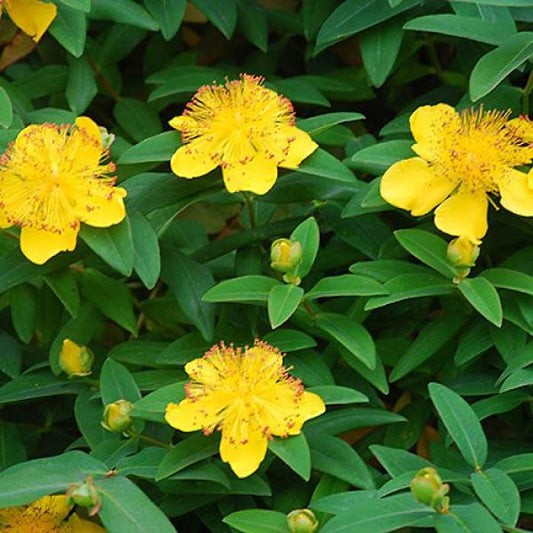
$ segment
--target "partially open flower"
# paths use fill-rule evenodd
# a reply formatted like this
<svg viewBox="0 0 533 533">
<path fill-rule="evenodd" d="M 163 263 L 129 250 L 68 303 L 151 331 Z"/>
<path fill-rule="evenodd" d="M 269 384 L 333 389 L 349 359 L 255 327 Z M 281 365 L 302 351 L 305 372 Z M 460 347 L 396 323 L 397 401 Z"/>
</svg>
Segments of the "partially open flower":
<svg viewBox="0 0 533 533">
<path fill-rule="evenodd" d="M 283 364 L 283 356 L 279 351 L 265 343 L 256 340 L 253 347 L 248 347 L 243 350 L 222 344 L 216 345 L 202 357 L 187 363 L 185 370 L 191 379 L 186 388 L 187 397 L 179 405 L 171 403 L 167 406 L 165 419 L 173 427 L 182 431 L 202 430 L 207 436 L 217 429 L 221 431 L 220 455 L 223 461 L 228 463 L 237 476 L 242 478 L 255 473 L 266 454 L 268 441 L 275 436 L 286 437 L 299 434 L 305 421 L 325 412 L 325 404 L 318 395 L 305 391 L 301 381 L 289 376 Z"/>
<path fill-rule="evenodd" d="M 115 170 L 115 164 L 104 161 L 108 158 L 108 149 L 103 146 L 101 133 L 97 125 L 88 117 L 79 117 L 74 124 L 57 125 L 51 124 L 30 125 L 22 130 L 0 160 L 0 228 L 20 226 L 20 244 L 23 254 L 34 263 L 42 264 L 61 251 L 74 250 L 81 222 L 98 227 L 106 227 L 116 224 L 125 218 L 124 200 L 126 190 L 114 186 L 116 178 L 110 176 Z"/>
<path fill-rule="evenodd" d="M 302 245 L 297 241 L 292 241 L 285 238 L 281 238 L 274 241 L 271 246 L 271 267 L 275 270 L 285 273 L 290 272 L 300 265 L 302 261 Z"/>
<path fill-rule="evenodd" d="M 182 133 L 183 145 L 176 151 L 171 160 L 172 171 L 180 177 L 191 178 L 201 176 L 221 165 L 225 186 L 229 192 L 248 191 L 263 195 L 271 189 L 277 178 L 277 167 L 295 168 L 318 147 L 308 134 L 296 127 L 292 104 L 288 99 L 263 86 L 263 78 L 244 74 L 238 80 L 228 81 L 223 85 L 203 86 L 198 90 L 182 115 L 171 120 L 170 125 Z"/>
</svg>

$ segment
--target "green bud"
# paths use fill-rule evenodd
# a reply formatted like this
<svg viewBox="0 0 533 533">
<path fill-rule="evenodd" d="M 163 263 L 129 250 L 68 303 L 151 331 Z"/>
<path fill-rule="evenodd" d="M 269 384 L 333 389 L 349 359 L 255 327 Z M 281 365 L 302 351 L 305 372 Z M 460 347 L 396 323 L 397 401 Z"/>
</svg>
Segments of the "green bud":
<svg viewBox="0 0 533 533">
<path fill-rule="evenodd" d="M 86 346 L 80 346 L 69 339 L 64 339 L 62 348 L 59 357 L 59 366 L 69 377 L 79 377 L 88 375 L 91 373 L 91 369 L 94 359 L 93 353 Z"/>
<path fill-rule="evenodd" d="M 101 423 L 103 427 L 109 431 L 121 433 L 125 433 L 133 424 L 133 420 L 130 414 L 133 408 L 133 404 L 128 401 L 121 399 L 106 406 L 104 412 L 103 419 Z"/>
<path fill-rule="evenodd" d="M 94 509 L 100 507 L 101 500 L 96 489 L 93 484 L 91 476 L 89 476 L 86 482 L 78 485 L 73 485 L 66 491 L 67 501 L 69 505 L 77 505 L 88 508 Z"/>
<path fill-rule="evenodd" d="M 446 512 L 449 504 L 449 499 L 446 495 L 449 491 L 449 484 L 443 484 L 442 480 L 435 469 L 431 467 L 427 467 L 420 470 L 410 482 L 410 489 L 416 499 L 422 503 L 432 507 L 439 512 Z"/>
<path fill-rule="evenodd" d="M 289 513 L 287 517 L 288 526 L 291 533 L 313 533 L 317 530 L 319 523 L 313 512 L 308 509 L 296 509 Z"/>
<path fill-rule="evenodd" d="M 470 271 L 470 267 L 474 266 L 476 261 L 479 256 L 480 250 L 479 246 L 473 243 L 468 238 L 461 236 L 450 241 L 447 250 L 447 257 L 451 264 L 457 269 L 458 273 L 454 281 L 458 283 L 468 275 Z"/>
<path fill-rule="evenodd" d="M 282 238 L 274 241 L 271 246 L 271 266 L 273 269 L 283 273 L 291 273 L 302 263 L 302 245 L 297 241 L 292 241 L 286 238 Z"/>
</svg>

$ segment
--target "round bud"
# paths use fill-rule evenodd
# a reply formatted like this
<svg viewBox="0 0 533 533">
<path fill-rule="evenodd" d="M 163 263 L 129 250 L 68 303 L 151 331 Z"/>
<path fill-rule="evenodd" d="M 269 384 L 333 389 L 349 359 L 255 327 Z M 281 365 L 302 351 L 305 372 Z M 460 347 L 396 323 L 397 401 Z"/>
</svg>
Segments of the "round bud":
<svg viewBox="0 0 533 533">
<path fill-rule="evenodd" d="M 317 530 L 319 523 L 313 512 L 308 509 L 295 509 L 287 515 L 287 520 L 290 533 L 313 533 Z"/>
<path fill-rule="evenodd" d="M 133 420 L 130 414 L 133 408 L 133 404 L 128 401 L 121 399 L 106 406 L 104 412 L 103 419 L 101 423 L 104 428 L 113 432 L 123 433 L 130 429 L 133 424 Z"/>
<path fill-rule="evenodd" d="M 302 263 L 302 254 L 303 252 L 301 244 L 297 241 L 292 241 L 286 238 L 282 238 L 274 241 L 271 246 L 271 267 L 279 272 L 288 273 L 293 271 Z"/>
<path fill-rule="evenodd" d="M 79 377 L 88 375 L 91 373 L 91 369 L 94 359 L 93 353 L 86 346 L 80 346 L 69 339 L 64 339 L 63 342 L 62 348 L 59 355 L 59 366 L 68 376 L 75 377 Z"/>
</svg>

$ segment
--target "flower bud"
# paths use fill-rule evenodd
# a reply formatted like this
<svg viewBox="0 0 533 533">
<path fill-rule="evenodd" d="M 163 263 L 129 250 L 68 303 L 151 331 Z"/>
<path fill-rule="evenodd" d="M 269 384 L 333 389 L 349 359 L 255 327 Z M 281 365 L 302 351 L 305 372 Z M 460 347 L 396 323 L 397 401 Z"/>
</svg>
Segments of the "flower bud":
<svg viewBox="0 0 533 533">
<path fill-rule="evenodd" d="M 125 433 L 133 425 L 133 420 L 130 414 L 133 408 L 133 404 L 126 400 L 121 399 L 106 406 L 104 411 L 103 420 L 101 423 L 104 428 L 112 432 Z"/>
<path fill-rule="evenodd" d="M 293 271 L 302 263 L 302 245 L 297 241 L 292 241 L 286 238 L 282 238 L 274 241 L 271 246 L 271 267 L 279 272 L 288 273 Z"/>
<path fill-rule="evenodd" d="M 467 237 L 460 236 L 449 242 L 447 250 L 447 256 L 449 261 L 455 268 L 457 272 L 457 276 L 454 278 L 454 282 L 458 283 L 470 274 L 470 267 L 474 266 L 475 262 L 479 256 L 480 250 L 479 246 L 472 243 Z"/>
<path fill-rule="evenodd" d="M 427 467 L 421 469 L 411 481 L 410 484 L 411 491 L 417 500 L 422 503 L 430 506 L 439 512 L 446 512 L 449 504 L 449 498 L 446 496 L 449 491 L 449 484 L 442 484 L 442 480 L 435 469 L 431 467 Z"/>
<path fill-rule="evenodd" d="M 71 377 L 79 377 L 91 374 L 91 369 L 94 359 L 93 353 L 86 346 L 80 346 L 69 339 L 64 339 L 62 348 L 59 357 L 59 366 L 65 373 Z"/>
<path fill-rule="evenodd" d="M 313 533 L 317 530 L 319 523 L 313 512 L 308 509 L 298 509 L 291 511 L 287 516 L 287 520 L 290 533 Z"/>
<path fill-rule="evenodd" d="M 88 476 L 86 482 L 78 485 L 73 485 L 68 489 L 66 493 L 68 505 L 77 505 L 84 507 L 98 510 L 101 504 L 101 499 L 97 491 L 92 482 L 92 477 Z"/>
</svg>

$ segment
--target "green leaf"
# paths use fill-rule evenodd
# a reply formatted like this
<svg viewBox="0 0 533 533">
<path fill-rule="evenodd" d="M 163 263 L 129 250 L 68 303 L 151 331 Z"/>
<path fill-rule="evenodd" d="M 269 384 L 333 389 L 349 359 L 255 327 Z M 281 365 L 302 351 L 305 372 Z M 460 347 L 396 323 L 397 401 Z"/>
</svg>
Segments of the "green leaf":
<svg viewBox="0 0 533 533">
<path fill-rule="evenodd" d="M 43 277 L 44 280 L 61 302 L 69 313 L 74 319 L 77 315 L 80 307 L 80 297 L 75 275 L 70 269 L 49 274 Z"/>
<path fill-rule="evenodd" d="M 210 348 L 210 344 L 204 340 L 198 332 L 193 332 L 188 334 L 187 334 L 173 342 L 165 349 L 164 349 L 156 360 L 157 364 L 173 364 L 184 365 L 189 361 L 201 355 Z"/>
<path fill-rule="evenodd" d="M 356 451 L 347 443 L 341 439 L 328 435 L 312 435 L 309 439 L 309 445 L 311 449 L 311 459 L 313 468 L 347 482 L 356 487 L 363 489 L 370 489 L 375 488 L 375 484 L 367 466 Z"/>
<path fill-rule="evenodd" d="M 155 31 L 159 29 L 157 22 L 153 19 L 145 9 L 132 0 L 113 0 L 113 3 L 106 0 L 91 0 L 91 6 L 90 17 L 99 20 L 109 20 L 124 25 L 128 25 L 148 30 Z"/>
<path fill-rule="evenodd" d="M 312 217 L 310 217 L 297 226 L 291 234 L 289 239 L 300 242 L 302 249 L 302 262 L 298 267 L 296 273 L 299 277 L 304 278 L 310 271 L 317 255 L 320 243 L 320 230 L 316 220 Z"/>
<path fill-rule="evenodd" d="M 180 28 L 187 4 L 186 0 L 144 0 L 144 3 L 150 13 L 159 26 L 164 39 L 167 41 L 171 40 Z"/>
<path fill-rule="evenodd" d="M 134 259 L 133 264 L 135 271 L 148 289 L 152 289 L 158 281 L 161 268 L 161 264 L 159 244 L 157 236 L 153 228 L 143 215 L 137 211 L 132 209 L 129 213 L 134 252 Z"/>
<path fill-rule="evenodd" d="M 170 449 L 165 456 L 159 467 L 157 475 L 157 480 L 163 479 L 182 470 L 187 467 L 211 456 L 217 453 L 219 445 L 219 440 L 216 435 L 207 437 L 202 434 L 198 434 L 183 440 Z"/>
<path fill-rule="evenodd" d="M 365 306 L 365 310 L 371 310 L 408 299 L 432 296 L 437 296 L 451 294 L 457 290 L 455 285 L 442 277 L 431 274 L 422 274 L 415 273 L 411 274 L 402 274 L 384 283 L 385 289 L 389 292 L 389 296 L 382 296 L 370 298 Z"/>
<path fill-rule="evenodd" d="M 307 40 L 310 41 L 315 37 L 320 27 L 328 16 L 333 10 L 336 4 L 336 0 L 304 0 L 302 4 L 302 14 L 304 29 L 304 33 Z"/>
<path fill-rule="evenodd" d="M 34 287 L 28 284 L 21 284 L 12 288 L 9 293 L 11 305 L 11 317 L 14 328 L 20 340 L 27 344 L 29 344 L 34 334 L 37 321 L 37 315 L 38 311 L 37 304 L 37 293 Z"/>
<path fill-rule="evenodd" d="M 0 335 L 0 353 L 3 355 L 0 358 L 0 371 L 7 375 L 9 377 L 13 379 L 20 375 L 22 364 L 22 355 L 21 346 L 15 338 L 5 335 Z"/>
<path fill-rule="evenodd" d="M 48 31 L 59 43 L 75 57 L 80 57 L 84 52 L 87 28 L 86 16 L 84 12 L 66 5 L 60 4 L 58 7 L 58 11 L 56 16 Z"/>
<path fill-rule="evenodd" d="M 175 533 L 176 530 L 166 516 L 148 497 L 145 493 L 132 482 L 121 476 L 104 478 L 95 482 L 98 493 L 102 500 L 102 506 L 98 514 L 105 528 L 110 531 L 127 531 L 131 533 L 145 533 L 149 531 L 156 531 L 160 533 Z"/>
<path fill-rule="evenodd" d="M 263 336 L 262 339 L 269 344 L 277 348 L 282 352 L 291 352 L 315 347 L 317 344 L 315 340 L 310 336 L 300 331 L 291 329 L 278 329 L 278 330 L 270 332 Z"/>
<path fill-rule="evenodd" d="M 481 531 L 484 533 L 501 533 L 502 529 L 498 523 L 483 506 L 478 503 L 474 503 L 469 505 L 452 505 L 447 514 L 436 514 L 433 519 L 433 523 L 436 529 L 437 533 L 477 533 Z"/>
<path fill-rule="evenodd" d="M 370 450 L 391 477 L 396 478 L 408 472 L 421 469 L 428 466 L 432 466 L 429 461 L 419 456 L 404 450 L 375 444 L 370 446 Z"/>
<path fill-rule="evenodd" d="M 286 515 L 280 512 L 260 509 L 251 509 L 234 512 L 224 517 L 223 522 L 227 524 L 235 530 L 245 533 L 290 533 Z"/>
<path fill-rule="evenodd" d="M 447 258 L 447 243 L 439 237 L 428 232 L 416 229 L 395 230 L 394 234 L 401 246 L 414 256 L 444 276 L 450 278 L 454 278 L 458 274 L 455 268 L 454 269 Z"/>
<path fill-rule="evenodd" d="M 0 471 L 4 470 L 14 464 L 22 462 L 26 460 L 26 451 L 22 440 L 17 430 L 17 426 L 13 423 L 0 421 Z"/>
<path fill-rule="evenodd" d="M 119 125 L 137 142 L 160 133 L 162 128 L 160 119 L 158 114 L 150 105 L 143 101 L 132 98 L 120 98 L 113 109 L 113 114 Z"/>
<path fill-rule="evenodd" d="M 437 383 L 430 383 L 428 387 L 430 396 L 441 419 L 465 460 L 472 466 L 477 469 L 481 469 L 487 458 L 487 441 L 481 425 L 475 413 L 467 402 L 452 390 L 444 386 Z"/>
<path fill-rule="evenodd" d="M 139 390 L 130 372 L 123 365 L 116 361 L 108 358 L 103 364 L 100 376 L 100 385 L 101 389 L 102 403 L 106 405 L 122 399 L 124 399 L 133 403 L 141 398 Z"/>
<path fill-rule="evenodd" d="M 294 313 L 298 307 L 302 299 L 304 293 L 303 289 L 291 284 L 277 285 L 270 290 L 268 298 L 268 313 L 269 319 L 272 329 L 274 329 L 286 322 Z"/>
<path fill-rule="evenodd" d="M 304 119 L 298 119 L 296 123 L 297 127 L 305 131 L 311 135 L 316 135 L 336 125 L 343 123 L 361 120 L 365 118 L 363 114 L 352 112 L 338 112 L 334 113 L 331 113 L 319 115 Z M 322 2 L 324 0 L 318 0 Z"/>
<path fill-rule="evenodd" d="M 431 357 L 447 343 L 454 338 L 466 320 L 466 315 L 451 313 L 435 320 L 426 325 L 420 332 L 415 340 L 398 360 L 393 369 L 389 377 L 389 381 L 393 382 L 402 378 L 418 367 Z"/>
<path fill-rule="evenodd" d="M 91 8 L 91 0 L 60 0 L 63 4 L 71 7 L 85 12 L 85 13 L 89 13 Z"/>
<path fill-rule="evenodd" d="M 264 8 L 256 3 L 254 0 L 232 0 L 236 3 L 238 10 L 238 21 L 237 23 L 239 31 L 252 43 L 265 53 L 268 47 L 268 22 L 266 13 Z"/>
<path fill-rule="evenodd" d="M 411 149 L 413 142 L 405 140 L 393 140 L 383 142 L 366 147 L 359 150 L 352 155 L 348 163 L 351 168 L 376 175 L 381 175 L 395 162 L 415 156 Z"/>
<path fill-rule="evenodd" d="M 13 121 L 13 110 L 11 100 L 8 94 L 4 88 L 0 86 L 0 125 L 4 128 L 9 128 Z"/>
<path fill-rule="evenodd" d="M 490 283 L 496 287 L 515 291 L 530 295 L 533 295 L 533 276 L 526 274 L 522 272 L 504 268 L 492 268 L 485 270 L 480 275 L 487 279 Z"/>
<path fill-rule="evenodd" d="M 121 223 L 107 228 L 96 228 L 82 224 L 80 235 L 84 242 L 98 255 L 108 264 L 118 272 L 128 277 L 132 273 L 134 257 L 133 241 L 129 219 L 126 217 Z"/>
<path fill-rule="evenodd" d="M 528 400 L 528 394 L 524 391 L 507 391 L 488 398 L 483 399 L 472 405 L 472 407 L 477 417 L 481 420 L 497 414 L 505 413 L 512 410 Z"/>
<path fill-rule="evenodd" d="M 454 361 L 457 366 L 463 365 L 469 362 L 477 356 L 489 349 L 494 343 L 489 332 L 488 325 L 484 320 L 477 320 L 474 325 L 466 329 L 465 333 L 460 337 L 456 352 L 454 356 Z"/>
<path fill-rule="evenodd" d="M 503 44 L 510 36 L 508 32 L 498 24 L 485 19 L 474 17 L 449 14 L 434 14 L 416 18 L 411 20 L 404 25 L 404 29 L 409 30 L 426 31 L 441 34 L 465 38 L 471 40 L 496 45 Z"/>
<path fill-rule="evenodd" d="M 77 58 L 68 58 L 69 64 L 69 72 L 65 94 L 70 109 L 77 115 L 81 115 L 87 108 L 97 93 L 98 89 L 93 73 L 92 69 L 87 58 L 85 56 Z"/>
<path fill-rule="evenodd" d="M 185 386 L 187 382 L 183 381 L 165 386 L 145 396 L 134 403 L 134 408 L 132 414 L 135 417 L 153 421 L 161 423 L 165 422 L 164 416 L 168 403 L 178 403 L 185 398 Z"/>
<path fill-rule="evenodd" d="M 518 388 L 529 386 L 533 383 L 533 368 L 526 368 L 524 369 L 519 369 L 510 374 L 503 382 L 500 389 L 500 393 Z"/>
<path fill-rule="evenodd" d="M 85 298 L 92 303 L 105 315 L 135 335 L 137 331 L 136 319 L 133 310 L 133 303 L 131 294 L 128 288 L 122 283 L 106 276 L 97 270 L 90 268 L 86 268 L 83 272 L 81 279 L 81 284 L 82 292 Z"/>
<path fill-rule="evenodd" d="M 376 87 L 381 87 L 391 72 L 399 52 L 403 36 L 403 33 L 400 21 L 393 19 L 368 30 L 362 33 L 359 40 L 363 62 L 366 71 L 372 83 Z"/>
<path fill-rule="evenodd" d="M 222 33 L 228 40 L 231 37 L 235 29 L 237 20 L 237 7 L 233 1 L 223 0 L 192 0 L 193 5 L 199 9 Z"/>
<path fill-rule="evenodd" d="M 215 283 L 212 274 L 208 268 L 180 252 L 177 248 L 166 245 L 163 249 L 162 262 L 162 278 L 171 289 L 178 303 L 185 314 L 199 330 L 206 342 L 212 339 L 214 332 L 214 321 L 215 317 L 214 306 L 207 301 L 202 299 L 204 295 Z"/>
<path fill-rule="evenodd" d="M 405 527 L 416 524 L 422 519 L 431 517 L 436 514 L 431 508 L 416 501 L 411 494 L 400 494 L 381 499 L 369 499 L 353 506 L 349 512 L 341 513 L 329 520 L 321 530 L 321 533 L 351 533 L 355 531 L 376 532 L 398 531 Z"/>
<path fill-rule="evenodd" d="M 512 526 L 516 525 L 520 512 L 520 494 L 515 484 L 509 476 L 504 472 L 496 468 L 491 468 L 487 470 L 471 474 L 470 479 L 476 494 L 486 507 L 499 519 L 505 524 Z"/>
<path fill-rule="evenodd" d="M 463 295 L 476 310 L 489 321 L 499 327 L 502 325 L 503 315 L 502 305 L 498 293 L 492 284 L 486 279 L 482 277 L 464 279 L 457 287 Z"/>
<path fill-rule="evenodd" d="M 144 139 L 139 143 L 132 146 L 125 151 L 120 157 L 118 161 L 119 165 L 126 164 L 136 164 L 141 163 L 169 161 L 174 153 L 181 144 L 179 132 L 173 131 L 167 131 Z"/>
<path fill-rule="evenodd" d="M 286 438 L 275 438 L 269 441 L 268 446 L 269 450 L 277 456 L 304 480 L 309 481 L 311 474 L 311 459 L 309 447 L 304 434 L 299 435 Z"/>
<path fill-rule="evenodd" d="M 363 403 L 369 401 L 368 397 L 358 391 L 348 387 L 333 385 L 321 385 L 323 386 L 308 387 L 306 390 L 320 396 L 326 405 L 342 404 Z"/>
<path fill-rule="evenodd" d="M 83 483 L 88 475 L 99 476 L 105 476 L 109 469 L 106 465 L 84 453 L 80 451 L 69 451 L 57 456 L 36 459 L 15 465 L 0 473 L 0 508 L 23 505 L 28 504 L 46 495 L 65 491 L 71 485 Z"/>
<path fill-rule="evenodd" d="M 202 299 L 207 302 L 262 302 L 267 303 L 271 289 L 277 286 L 282 286 L 281 282 L 273 278 L 263 276 L 251 275 L 225 280 L 205 292 Z"/>
<path fill-rule="evenodd" d="M 331 313 L 321 313 L 316 320 L 316 326 L 323 330 L 340 343 L 361 362 L 370 369 L 376 368 L 376 350 L 374 342 L 367 330 L 360 324 L 354 320 L 343 315 Z"/>
<path fill-rule="evenodd" d="M 490 92 L 496 87 L 514 70 L 533 56 L 533 32 L 520 32 L 507 38 L 503 44 L 494 50 L 484 55 L 476 64 L 470 76 L 469 88 L 470 98 L 475 102 Z"/>
<path fill-rule="evenodd" d="M 395 8 L 391 8 L 387 3 L 382 0 L 366 0 L 362 2 L 359 0 L 345 0 L 326 20 L 318 32 L 316 46 L 314 53 L 315 55 L 326 48 L 337 42 L 386 20 L 416 5 L 420 4 L 420 0 L 405 0 Z"/>
<path fill-rule="evenodd" d="M 324 150 L 318 148 L 295 169 L 295 172 L 313 175 L 348 183 L 352 183 L 356 180 L 353 174 L 341 161 L 339 161 L 335 156 Z"/>
<path fill-rule="evenodd" d="M 306 298 L 310 299 L 314 299 L 326 297 L 351 296 L 370 296 L 388 294 L 383 285 L 371 278 L 363 276 L 348 274 L 331 277 L 327 277 L 320 279 L 312 289 L 306 293 Z"/>
</svg>

